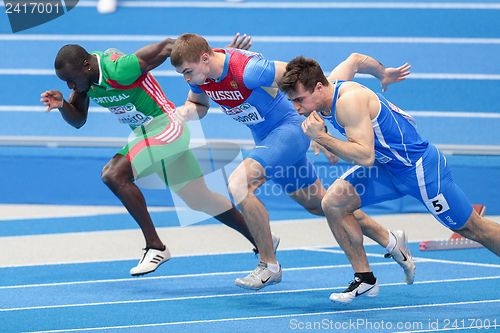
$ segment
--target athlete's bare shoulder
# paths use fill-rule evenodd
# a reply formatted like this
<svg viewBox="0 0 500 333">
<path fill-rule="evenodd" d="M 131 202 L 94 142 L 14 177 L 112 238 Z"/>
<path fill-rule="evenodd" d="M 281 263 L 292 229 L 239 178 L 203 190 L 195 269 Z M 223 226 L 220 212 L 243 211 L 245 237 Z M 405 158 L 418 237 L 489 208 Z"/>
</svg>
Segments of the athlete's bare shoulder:
<svg viewBox="0 0 500 333">
<path fill-rule="evenodd" d="M 361 84 L 350 81 L 348 82 L 344 82 L 339 90 L 339 94 L 336 105 L 336 114 L 339 121 L 346 122 L 350 117 L 369 112 L 371 119 L 377 113 L 379 102 L 375 93 Z"/>
</svg>

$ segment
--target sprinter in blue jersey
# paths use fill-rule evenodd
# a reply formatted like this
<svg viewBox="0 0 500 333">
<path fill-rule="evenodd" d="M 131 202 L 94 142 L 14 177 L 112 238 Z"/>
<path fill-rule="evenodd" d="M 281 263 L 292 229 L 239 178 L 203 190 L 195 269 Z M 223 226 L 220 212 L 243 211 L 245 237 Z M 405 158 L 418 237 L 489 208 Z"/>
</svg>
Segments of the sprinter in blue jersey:
<svg viewBox="0 0 500 333">
<path fill-rule="evenodd" d="M 258 289 L 281 281 L 281 268 L 274 254 L 279 239 L 270 235 L 269 216 L 263 204 L 253 192 L 269 179 L 280 186 L 292 198 L 313 214 L 322 215 L 321 200 L 326 192 L 316 175 L 313 167 L 305 156 L 311 141 L 303 133 L 301 127 L 304 117 L 298 115 L 284 94 L 278 90 L 277 84 L 285 70 L 286 63 L 268 60 L 258 53 L 229 49 L 212 49 L 203 37 L 192 34 L 184 34 L 177 39 L 171 54 L 171 63 L 190 85 L 191 90 L 185 105 L 177 109 L 177 114 L 184 114 L 187 120 L 203 118 L 209 110 L 209 98 L 220 105 L 224 113 L 250 128 L 255 141 L 256 146 L 229 178 L 229 190 L 239 207 L 256 242 L 261 261 L 255 270 L 245 277 L 236 279 L 235 283 L 242 288 Z M 375 223 L 365 226 L 369 236 L 384 247 L 390 242 L 388 230 Z M 405 72 L 404 67 L 385 71 L 377 76 L 387 84 L 401 80 Z M 359 72 L 371 73 L 371 62 L 361 60 L 357 63 L 345 62 L 344 67 L 357 68 Z M 408 279 L 412 280 L 412 267 L 404 269 Z M 404 267 L 414 263 L 410 259 Z"/>
<path fill-rule="evenodd" d="M 279 88 L 286 92 L 299 114 L 309 116 L 302 125 L 304 133 L 327 150 L 345 160 L 357 164 L 332 184 L 322 201 L 322 207 L 334 235 L 350 261 L 356 275 L 347 289 L 340 293 L 332 293 L 330 299 L 335 302 L 350 303 L 357 296 L 376 296 L 380 288 L 370 268 L 363 246 L 363 234 L 359 219 L 359 208 L 365 206 L 409 195 L 419 199 L 439 222 L 467 238 L 477 241 L 500 256 L 500 225 L 478 215 L 461 189 L 454 183 L 444 155 L 433 145 L 419 135 L 412 117 L 380 95 L 355 82 L 338 80 L 330 81 L 325 77 L 321 68 L 315 60 L 299 57 L 289 62 Z M 325 132 L 324 120 L 329 120 L 338 131 L 347 137 L 347 141 L 340 140 Z"/>
</svg>

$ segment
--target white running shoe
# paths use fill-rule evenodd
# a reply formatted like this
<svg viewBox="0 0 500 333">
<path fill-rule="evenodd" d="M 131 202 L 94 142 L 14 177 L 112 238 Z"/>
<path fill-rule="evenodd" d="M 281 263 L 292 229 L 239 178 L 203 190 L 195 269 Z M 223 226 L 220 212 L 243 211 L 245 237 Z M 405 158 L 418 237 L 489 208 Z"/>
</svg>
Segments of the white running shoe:
<svg viewBox="0 0 500 333">
<path fill-rule="evenodd" d="M 162 264 L 170 259 L 171 255 L 167 247 L 163 251 L 155 249 L 148 248 L 144 249 L 145 252 L 142 258 L 139 262 L 137 266 L 133 267 L 130 271 L 131 276 L 138 276 L 146 274 L 153 272 Z"/>
<path fill-rule="evenodd" d="M 354 298 L 362 296 L 373 297 L 377 296 L 379 293 L 379 286 L 377 281 L 375 284 L 369 284 L 365 282 L 361 282 L 361 280 L 359 277 L 355 276 L 354 280 L 350 284 L 347 289 L 340 293 L 332 293 L 329 298 L 332 302 L 336 302 L 344 304 L 350 304 Z"/>
<path fill-rule="evenodd" d="M 274 253 L 276 253 L 278 247 L 280 243 L 280 239 L 279 236 L 278 236 L 273 233 L 271 233 L 272 237 Z M 259 252 L 257 248 L 254 248 L 253 251 L 256 256 L 260 253 Z"/>
<path fill-rule="evenodd" d="M 415 264 L 411 253 L 407 246 L 407 238 L 405 232 L 402 230 L 395 230 L 390 232 L 395 236 L 397 242 L 394 248 L 390 253 L 386 253 L 384 256 L 388 258 L 392 257 L 403 269 L 405 274 L 405 282 L 408 284 L 413 284 L 415 277 Z"/>
<path fill-rule="evenodd" d="M 254 271 L 253 271 L 246 276 L 242 278 L 238 278 L 234 281 L 236 285 L 242 288 L 249 289 L 258 290 L 266 286 L 274 284 L 281 282 L 282 277 L 282 273 L 281 264 L 279 267 L 279 271 L 275 273 L 269 270 L 266 263 L 260 262 Z"/>
</svg>

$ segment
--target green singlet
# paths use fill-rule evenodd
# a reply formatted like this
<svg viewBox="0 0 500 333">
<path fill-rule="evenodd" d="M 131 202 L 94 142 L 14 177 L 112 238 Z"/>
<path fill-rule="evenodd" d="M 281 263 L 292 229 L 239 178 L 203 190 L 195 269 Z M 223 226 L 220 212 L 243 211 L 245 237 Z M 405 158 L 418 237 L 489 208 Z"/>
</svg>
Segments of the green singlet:
<svg viewBox="0 0 500 333">
<path fill-rule="evenodd" d="M 203 175 L 198 162 L 189 148 L 190 133 L 187 127 L 174 121 L 175 105 L 167 99 L 159 84 L 151 73 L 142 73 L 139 64 L 139 60 L 135 54 L 126 55 L 115 49 L 109 49 L 103 52 L 92 52 L 97 58 L 99 65 L 99 82 L 92 85 L 87 94 L 91 100 L 103 107 L 108 108 L 117 118 L 119 122 L 130 126 L 133 132 L 129 137 L 129 142 L 117 153 L 124 156 L 131 162 L 136 179 L 155 173 L 176 192 L 190 181 Z"/>
</svg>

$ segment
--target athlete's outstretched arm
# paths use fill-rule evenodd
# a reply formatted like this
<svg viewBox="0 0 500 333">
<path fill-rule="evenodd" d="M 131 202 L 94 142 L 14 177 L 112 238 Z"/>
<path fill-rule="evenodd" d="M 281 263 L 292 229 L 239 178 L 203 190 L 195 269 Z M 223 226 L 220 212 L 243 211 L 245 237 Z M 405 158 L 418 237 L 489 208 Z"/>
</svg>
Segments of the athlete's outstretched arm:
<svg viewBox="0 0 500 333">
<path fill-rule="evenodd" d="M 86 122 L 88 114 L 89 102 L 89 98 L 85 92 L 81 93 L 73 91 L 68 101 L 65 101 L 61 91 L 49 90 L 42 93 L 40 101 L 47 106 L 47 113 L 56 108 L 57 108 L 66 122 L 77 129 L 83 126 Z"/>
<path fill-rule="evenodd" d="M 324 120 L 315 112 L 311 113 L 307 119 L 301 124 L 305 134 L 332 153 L 346 161 L 353 162 L 358 165 L 369 166 L 373 165 L 374 159 L 374 136 L 369 111 L 370 97 L 367 92 L 359 91 L 347 92 L 342 95 L 342 102 L 339 101 L 336 108 L 337 116 L 341 116 L 348 140 L 347 142 L 338 139 L 330 135 L 324 131 Z"/>
<path fill-rule="evenodd" d="M 328 78 L 330 80 L 352 80 L 357 73 L 365 74 L 369 74 L 380 80 L 382 91 L 385 92 L 389 84 L 395 83 L 404 80 L 410 73 L 410 65 L 406 63 L 399 67 L 395 68 L 391 67 L 387 68 L 380 62 L 370 56 L 358 53 L 352 53 L 351 55 L 338 65 L 335 68 L 330 74 Z"/>
<path fill-rule="evenodd" d="M 135 54 L 138 58 L 141 71 L 145 73 L 157 67 L 161 64 L 170 56 L 175 40 L 171 38 L 167 38 L 162 41 L 158 43 L 154 43 L 147 45 L 140 49 L 135 52 Z"/>
<path fill-rule="evenodd" d="M 149 44 L 133 53 L 138 57 L 141 71 L 145 73 L 152 70 L 162 64 L 171 54 L 175 40 L 171 38 L 167 38 L 160 42 Z M 227 47 L 233 47 L 247 50 L 252 46 L 251 37 L 244 34 L 242 37 L 238 32 L 234 37 L 232 41 Z"/>
<path fill-rule="evenodd" d="M 203 118 L 207 113 L 210 107 L 210 102 L 208 96 L 204 92 L 200 93 L 194 93 L 193 91 L 189 91 L 187 100 L 183 106 L 177 107 L 176 112 L 176 118 L 182 122 L 197 120 Z"/>
</svg>

